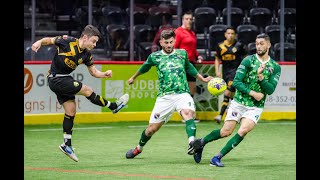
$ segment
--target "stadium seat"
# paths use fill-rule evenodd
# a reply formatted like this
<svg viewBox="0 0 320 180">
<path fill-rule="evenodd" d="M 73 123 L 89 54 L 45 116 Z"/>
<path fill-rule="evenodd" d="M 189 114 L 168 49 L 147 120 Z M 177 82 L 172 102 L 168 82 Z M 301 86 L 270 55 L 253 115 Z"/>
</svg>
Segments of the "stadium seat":
<svg viewBox="0 0 320 180">
<path fill-rule="evenodd" d="M 31 60 L 32 60 L 31 57 L 31 50 L 32 52 L 31 46 L 28 46 L 24 48 L 24 61 Z"/>
<path fill-rule="evenodd" d="M 296 60 L 296 48 L 295 44 L 287 42 L 284 42 L 284 59 L 280 59 L 280 43 L 278 43 L 274 44 L 273 48 L 274 52 L 274 57 L 276 61 L 286 61 L 295 62 Z"/>
<path fill-rule="evenodd" d="M 285 2 L 285 8 L 296 8 L 296 0 L 285 0 L 284 4 Z"/>
<path fill-rule="evenodd" d="M 163 25 L 162 19 L 165 18 L 162 16 L 165 16 L 166 19 L 172 19 L 172 15 L 170 11 L 170 9 L 161 7 L 154 6 L 156 7 L 151 7 L 148 9 L 149 15 L 149 19 L 148 23 L 154 30 L 158 30 L 159 28 L 159 26 Z"/>
<path fill-rule="evenodd" d="M 215 9 L 214 9 L 210 7 L 199 7 L 194 10 L 194 22 L 195 32 L 198 33 L 204 33 L 205 31 L 208 32 L 209 27 L 214 24 L 216 23 L 216 13 Z"/>
<path fill-rule="evenodd" d="M 267 8 L 262 8 L 259 7 L 255 8 L 251 8 L 249 12 L 250 19 L 250 23 L 257 26 L 260 32 L 261 34 L 266 26 L 271 24 L 272 15 L 271 11 Z"/>
<path fill-rule="evenodd" d="M 230 25 L 234 27 L 237 27 L 238 25 L 242 24 L 244 16 L 244 14 L 242 9 L 237 7 L 231 7 L 230 12 L 231 10 L 231 20 Z M 223 24 L 229 24 L 227 23 L 228 9 L 226 8 L 224 8 L 222 12 L 223 20 Z"/>
<path fill-rule="evenodd" d="M 251 55 L 256 53 L 256 43 L 254 42 L 252 42 L 247 45 L 248 55 Z"/>
<path fill-rule="evenodd" d="M 138 42 L 152 42 L 154 37 L 154 32 L 151 26 L 146 24 L 136 24 L 138 25 L 134 25 L 133 28 L 134 33 L 135 37 L 135 41 Z"/>
<path fill-rule="evenodd" d="M 269 35 L 271 43 L 272 44 L 279 43 L 280 41 L 280 25 L 269 25 L 265 27 L 265 33 Z M 284 37 L 286 37 L 286 32 L 284 28 Z"/>
<path fill-rule="evenodd" d="M 136 6 L 135 6 L 133 10 L 134 25 L 139 24 L 146 24 L 146 21 L 149 15 L 149 13 L 143 8 Z M 126 9 L 127 17 L 129 18 L 130 16 L 130 8 L 128 8 Z M 130 21 L 128 18 L 128 22 L 130 22 Z"/>
<path fill-rule="evenodd" d="M 250 25 L 242 24 L 244 25 L 240 25 L 237 27 L 238 39 L 238 40 L 247 45 L 247 44 L 251 42 L 255 42 L 256 38 L 256 37 L 259 33 L 258 28 L 256 25 Z"/>
<path fill-rule="evenodd" d="M 209 28 L 209 32 L 210 36 L 209 34 L 210 44 L 210 50 L 216 51 L 216 48 L 218 44 L 219 43 L 225 40 L 225 38 L 224 34 L 228 26 L 224 24 L 214 24 L 216 25 L 211 25 Z"/>
<path fill-rule="evenodd" d="M 255 6 L 261 8 L 268 8 L 273 14 L 273 12 L 278 10 L 280 6 L 279 5 L 280 0 L 255 0 L 255 4 L 256 2 Z M 290 0 L 284 0 L 287 1 L 292 1 Z"/>
<path fill-rule="evenodd" d="M 107 34 L 107 42 L 109 50 L 112 51 L 128 50 L 129 44 L 128 45 L 129 37 L 129 32 L 128 28 L 124 25 L 118 24 L 110 24 L 106 26 Z"/>
<path fill-rule="evenodd" d="M 103 18 L 106 25 L 113 24 L 119 24 L 126 25 L 129 23 L 125 20 L 125 16 L 120 7 L 116 6 L 105 6 L 101 8 Z"/>
<path fill-rule="evenodd" d="M 233 0 L 232 3 L 232 7 L 236 7 L 242 9 L 243 12 L 249 11 L 249 9 L 251 9 L 254 5 L 254 0 Z"/>
<path fill-rule="evenodd" d="M 287 29 L 291 29 L 291 32 L 295 29 L 296 25 L 296 9 L 294 8 L 284 8 L 284 25 L 286 28 Z M 278 12 L 278 17 L 280 23 L 280 13 L 281 9 L 279 9 Z"/>
<path fill-rule="evenodd" d="M 146 60 L 147 56 L 152 52 L 152 44 L 154 36 L 154 31 L 150 25 L 144 24 L 133 25 L 133 29 L 135 37 L 135 50 L 137 53 L 138 59 L 141 60 Z"/>
<path fill-rule="evenodd" d="M 147 58 L 152 52 L 152 42 L 140 42 L 139 44 L 138 51 L 137 56 L 138 54 L 138 60 L 145 61 Z"/>
<path fill-rule="evenodd" d="M 210 7 L 216 10 L 217 14 L 222 13 L 222 11 L 226 6 L 227 8 L 227 0 L 207 0 L 207 4 L 209 8 Z"/>
</svg>

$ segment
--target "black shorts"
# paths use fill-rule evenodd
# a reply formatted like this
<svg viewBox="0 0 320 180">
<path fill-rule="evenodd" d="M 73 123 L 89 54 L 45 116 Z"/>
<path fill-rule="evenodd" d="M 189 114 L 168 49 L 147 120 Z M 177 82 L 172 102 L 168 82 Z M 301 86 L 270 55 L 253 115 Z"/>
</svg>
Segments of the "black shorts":
<svg viewBox="0 0 320 180">
<path fill-rule="evenodd" d="M 228 75 L 225 75 L 223 79 L 224 79 L 227 85 L 227 89 L 232 92 L 235 92 L 235 87 L 232 86 L 234 77 L 234 75 L 226 74 Z"/>
<path fill-rule="evenodd" d="M 190 82 L 196 82 L 196 78 L 192 76 L 191 76 L 187 73 L 186 72 L 187 81 Z M 191 65 L 192 63 L 194 67 L 195 66 L 194 62 L 192 62 L 190 60 Z"/>
<path fill-rule="evenodd" d="M 65 76 L 61 77 L 49 77 L 48 80 L 49 88 L 56 94 L 59 104 L 61 105 L 65 102 L 69 100 L 73 100 L 75 99 L 75 95 L 80 91 L 82 87 L 82 83 L 80 81 L 74 80 L 72 76 Z"/>
</svg>

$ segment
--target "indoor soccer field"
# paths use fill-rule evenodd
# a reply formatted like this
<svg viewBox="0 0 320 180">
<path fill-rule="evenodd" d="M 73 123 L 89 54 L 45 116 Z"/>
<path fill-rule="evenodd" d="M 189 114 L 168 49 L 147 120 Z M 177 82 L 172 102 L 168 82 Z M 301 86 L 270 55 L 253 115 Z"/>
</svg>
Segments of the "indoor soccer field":
<svg viewBox="0 0 320 180">
<path fill-rule="evenodd" d="M 154 179 L 203 180 L 209 179 L 222 180 L 272 180 L 296 180 L 296 121 L 265 121 L 261 120 L 254 129 L 244 139 L 240 144 L 222 159 L 226 167 L 213 167 L 209 165 L 210 159 L 219 152 L 233 134 L 226 138 L 211 142 L 205 146 L 203 153 L 202 160 L 199 164 L 195 163 L 192 156 L 187 154 L 188 141 L 185 129 L 185 124 L 181 122 L 170 122 L 163 126 L 148 142 L 141 153 L 133 159 L 126 159 L 125 155 L 127 151 L 137 145 L 142 131 L 147 127 L 148 122 L 125 122 L 90 124 L 79 124 L 75 121 L 72 138 L 72 143 L 80 162 L 75 162 L 61 152 L 58 147 L 63 141 L 62 124 L 46 125 L 24 125 L 24 179 L 29 180 L 41 179 L 52 180 L 62 180 L 113 179 L 137 179 L 141 180 Z M 197 124 L 197 137 L 203 137 L 215 129 L 223 127 L 212 121 L 202 121 Z"/>
</svg>

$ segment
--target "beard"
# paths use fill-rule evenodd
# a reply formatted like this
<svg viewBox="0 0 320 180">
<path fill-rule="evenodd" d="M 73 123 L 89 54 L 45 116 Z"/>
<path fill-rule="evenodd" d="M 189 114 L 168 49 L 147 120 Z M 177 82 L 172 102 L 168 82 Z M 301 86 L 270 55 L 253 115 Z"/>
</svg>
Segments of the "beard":
<svg viewBox="0 0 320 180">
<path fill-rule="evenodd" d="M 169 48 L 163 48 L 164 52 L 168 54 L 169 54 L 173 51 L 173 47 Z"/>
<path fill-rule="evenodd" d="M 257 51 L 257 54 L 260 56 L 264 56 L 267 52 L 267 50 L 262 51 L 261 49 L 261 51 Z"/>
</svg>

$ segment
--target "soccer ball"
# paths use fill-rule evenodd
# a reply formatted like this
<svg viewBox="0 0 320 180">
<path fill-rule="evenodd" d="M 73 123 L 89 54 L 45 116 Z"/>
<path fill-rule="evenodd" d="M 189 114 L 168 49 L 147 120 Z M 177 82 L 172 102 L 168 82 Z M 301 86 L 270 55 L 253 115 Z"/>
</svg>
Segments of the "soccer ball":
<svg viewBox="0 0 320 180">
<path fill-rule="evenodd" d="M 221 78 L 216 77 L 212 79 L 208 82 L 207 87 L 208 90 L 210 94 L 214 96 L 218 96 L 222 94 L 227 88 L 226 82 Z"/>
</svg>

